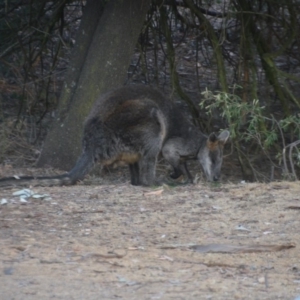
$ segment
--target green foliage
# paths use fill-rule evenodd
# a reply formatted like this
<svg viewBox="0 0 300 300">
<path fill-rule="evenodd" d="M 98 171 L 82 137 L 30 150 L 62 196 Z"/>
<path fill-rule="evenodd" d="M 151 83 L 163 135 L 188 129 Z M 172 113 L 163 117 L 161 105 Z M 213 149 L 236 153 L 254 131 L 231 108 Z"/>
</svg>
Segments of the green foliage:
<svg viewBox="0 0 300 300">
<path fill-rule="evenodd" d="M 263 123 L 265 118 L 263 115 L 264 107 L 259 105 L 259 101 L 256 99 L 251 103 L 243 102 L 239 95 L 222 92 L 215 94 L 213 92 L 206 90 L 205 92 L 201 92 L 205 99 L 200 103 L 201 108 L 206 110 L 208 114 L 212 115 L 217 109 L 221 116 L 227 124 L 231 133 L 232 139 L 243 139 L 248 142 L 252 139 L 254 134 L 259 132 L 260 135 L 265 133 L 262 131 Z"/>
<path fill-rule="evenodd" d="M 280 126 L 283 130 L 285 132 L 290 132 L 295 135 L 300 139 L 300 114 L 296 114 L 298 115 L 291 115 L 284 119 L 279 122 Z"/>
<path fill-rule="evenodd" d="M 243 145 L 244 148 L 256 146 L 256 153 L 247 153 L 247 155 L 252 154 L 261 154 L 266 155 L 273 165 L 284 162 L 284 173 L 289 173 L 287 165 L 283 157 L 287 148 L 291 148 L 289 155 L 290 164 L 300 166 L 300 120 L 299 115 L 291 115 L 279 121 L 272 116 L 266 116 L 265 107 L 260 105 L 259 99 L 254 99 L 251 103 L 243 102 L 239 96 L 233 93 L 220 92 L 215 94 L 208 90 L 202 93 L 204 99 L 199 104 L 202 109 L 205 109 L 207 114 L 213 116 L 217 111 L 223 119 L 229 128 L 232 138 L 236 145 Z M 294 179 L 296 175 L 293 167 L 291 167 Z M 290 143 L 286 147 L 286 142 Z M 295 143 L 291 141 L 296 140 Z"/>
</svg>

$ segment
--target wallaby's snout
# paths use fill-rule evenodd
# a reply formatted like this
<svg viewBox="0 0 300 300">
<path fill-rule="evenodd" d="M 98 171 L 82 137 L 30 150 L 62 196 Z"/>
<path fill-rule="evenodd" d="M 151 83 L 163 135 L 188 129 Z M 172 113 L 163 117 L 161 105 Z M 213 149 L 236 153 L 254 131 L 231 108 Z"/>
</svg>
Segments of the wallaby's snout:
<svg viewBox="0 0 300 300">
<path fill-rule="evenodd" d="M 215 175 L 214 174 L 213 181 L 217 182 L 215 181 L 219 181 L 219 176 Z"/>
</svg>

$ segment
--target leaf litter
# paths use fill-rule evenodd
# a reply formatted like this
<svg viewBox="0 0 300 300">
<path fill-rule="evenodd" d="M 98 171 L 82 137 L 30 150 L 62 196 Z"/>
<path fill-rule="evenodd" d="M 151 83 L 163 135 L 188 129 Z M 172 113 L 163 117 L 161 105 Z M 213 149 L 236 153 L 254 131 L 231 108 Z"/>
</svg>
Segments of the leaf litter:
<svg viewBox="0 0 300 300">
<path fill-rule="evenodd" d="M 300 290 L 299 217 L 299 209 L 286 209 L 297 202 L 300 193 L 299 182 L 268 184 L 224 184 L 216 187 L 201 183 L 192 186 L 164 187 L 156 190 L 130 186 L 127 182 L 114 184 L 103 182 L 99 186 L 43 187 L 30 194 L 27 205 L 9 202 L 12 191 L 6 190 L 2 192 L 1 199 L 8 199 L 8 203 L 0 206 L 0 232 L 1 248 L 0 259 L 1 293 L 6 299 L 13 298 L 49 299 L 62 294 L 74 299 L 110 299 L 118 297 L 124 299 L 169 299 L 173 298 L 192 299 L 214 298 L 219 299 L 295 299 Z M 51 195 L 55 200 L 56 206 L 47 201 L 36 201 L 31 195 Z M 13 268 L 13 274 L 8 276 L 7 268 Z M 25 283 L 20 289 L 20 281 Z"/>
</svg>

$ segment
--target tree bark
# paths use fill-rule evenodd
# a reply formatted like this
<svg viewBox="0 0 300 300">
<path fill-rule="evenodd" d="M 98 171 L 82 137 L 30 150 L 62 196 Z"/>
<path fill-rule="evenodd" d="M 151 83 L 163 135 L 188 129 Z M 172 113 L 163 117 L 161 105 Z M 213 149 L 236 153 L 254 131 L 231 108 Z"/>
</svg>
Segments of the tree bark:
<svg viewBox="0 0 300 300">
<path fill-rule="evenodd" d="M 74 48 L 72 52 L 72 56 L 66 73 L 64 82 L 64 86 L 61 93 L 58 106 L 59 117 L 57 118 L 62 122 L 65 118 L 74 100 L 73 96 L 76 90 L 80 76 L 81 72 L 88 54 L 88 51 L 94 36 L 95 31 L 100 18 L 104 10 L 106 0 L 88 0 L 84 10 L 79 29 L 78 30 L 76 41 Z"/>
<path fill-rule="evenodd" d="M 91 109 L 95 101 L 99 95 L 124 84 L 131 58 L 150 4 L 152 0 L 110 0 L 105 7 L 101 17 L 97 23 L 91 43 L 87 37 L 81 49 L 82 55 L 85 56 L 84 63 L 79 64 L 75 70 L 70 70 L 68 74 L 75 80 L 66 80 L 66 84 L 61 96 L 61 102 L 59 108 L 59 116 L 56 118 L 52 128 L 47 137 L 37 166 L 51 166 L 65 170 L 69 170 L 75 163 L 81 151 L 81 143 L 83 127 L 83 122 Z M 93 9 L 86 9 L 83 14 L 83 19 L 88 20 L 95 17 Z M 80 34 L 87 34 L 94 29 L 89 27 L 89 22 L 85 22 L 80 29 Z M 96 5 L 97 0 L 89 0 L 87 5 Z M 76 60 L 81 59 L 75 54 L 72 65 L 76 65 Z M 97 14 L 101 14 L 101 9 L 99 9 Z"/>
</svg>

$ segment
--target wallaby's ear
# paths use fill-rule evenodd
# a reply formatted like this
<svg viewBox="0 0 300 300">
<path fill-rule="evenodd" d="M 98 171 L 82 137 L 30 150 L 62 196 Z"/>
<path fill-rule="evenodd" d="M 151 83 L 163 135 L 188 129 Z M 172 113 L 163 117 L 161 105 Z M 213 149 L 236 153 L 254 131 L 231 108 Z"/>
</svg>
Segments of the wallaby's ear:
<svg viewBox="0 0 300 300">
<path fill-rule="evenodd" d="M 222 131 L 219 135 L 217 139 L 218 139 L 218 141 L 224 145 L 228 139 L 230 135 L 230 132 L 227 130 L 223 130 L 225 131 Z"/>
<path fill-rule="evenodd" d="M 223 146 L 226 142 L 228 139 L 230 135 L 230 132 L 227 130 L 223 130 L 218 136 L 214 133 L 211 133 L 208 138 L 207 141 L 207 146 L 210 151 L 211 151 L 215 150 L 218 145 L 219 145 Z"/>
</svg>

